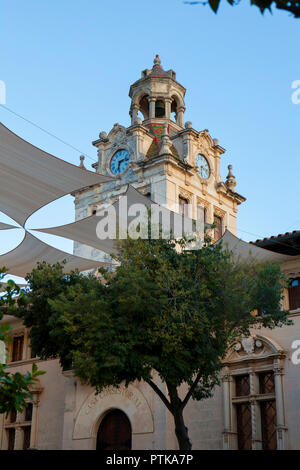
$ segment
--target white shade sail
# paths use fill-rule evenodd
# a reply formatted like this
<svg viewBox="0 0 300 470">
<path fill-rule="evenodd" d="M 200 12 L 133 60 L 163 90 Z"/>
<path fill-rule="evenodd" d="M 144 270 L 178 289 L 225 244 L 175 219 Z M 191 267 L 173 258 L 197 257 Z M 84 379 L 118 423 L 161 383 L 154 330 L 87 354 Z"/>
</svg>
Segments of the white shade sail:
<svg viewBox="0 0 300 470">
<path fill-rule="evenodd" d="M 220 240 L 216 243 L 222 243 L 225 248 L 232 252 L 238 258 L 245 261 L 250 259 L 254 259 L 259 262 L 276 261 L 286 261 L 294 258 L 293 256 L 285 255 L 267 250 L 242 240 L 235 236 L 230 231 L 226 230 L 224 234 Z"/>
<path fill-rule="evenodd" d="M 0 266 L 6 268 L 9 274 L 24 277 L 36 267 L 38 262 L 42 262 L 44 261 L 50 264 L 62 263 L 65 260 L 64 270 L 66 273 L 76 269 L 83 271 L 95 268 L 109 264 L 107 263 L 86 259 L 62 251 L 50 246 L 38 239 L 28 232 L 26 232 L 24 239 L 16 248 L 5 254 L 0 256 Z"/>
<path fill-rule="evenodd" d="M 193 232 L 195 227 L 195 221 L 167 209 L 154 202 L 130 185 L 125 194 L 118 199 L 115 203 L 110 206 L 115 209 L 117 228 L 123 227 L 126 233 L 127 228 L 137 215 L 135 211 L 140 203 L 144 208 L 153 210 L 154 207 L 161 212 L 160 223 L 165 218 L 170 221 L 170 230 L 176 238 L 182 234 L 178 232 L 182 226 L 184 234 L 189 234 Z M 99 230 L 97 235 L 97 225 L 108 218 L 107 214 L 99 215 L 100 211 L 98 213 L 89 217 L 76 221 L 72 223 L 56 227 L 36 229 L 35 230 L 42 232 L 67 238 L 95 248 L 109 254 L 114 254 L 117 252 L 115 242 L 118 238 L 118 230 L 116 238 L 99 238 Z M 125 203 L 125 196 L 127 199 Z"/>
<path fill-rule="evenodd" d="M 0 122 L 0 210 L 4 213 L 23 226 L 30 215 L 47 204 L 63 196 L 81 188 L 109 181 L 115 178 L 102 175 L 86 170 L 64 161 L 32 145 L 12 132 Z"/>
<path fill-rule="evenodd" d="M 0 222 L 0 230 L 18 229 L 19 227 L 14 226 L 4 223 Z"/>
<path fill-rule="evenodd" d="M 0 282 L 0 292 L 5 290 L 7 288 L 8 284 L 5 282 Z M 27 286 L 27 284 L 21 283 L 16 283 L 18 282 L 14 283 L 20 288 L 23 288 Z"/>
</svg>

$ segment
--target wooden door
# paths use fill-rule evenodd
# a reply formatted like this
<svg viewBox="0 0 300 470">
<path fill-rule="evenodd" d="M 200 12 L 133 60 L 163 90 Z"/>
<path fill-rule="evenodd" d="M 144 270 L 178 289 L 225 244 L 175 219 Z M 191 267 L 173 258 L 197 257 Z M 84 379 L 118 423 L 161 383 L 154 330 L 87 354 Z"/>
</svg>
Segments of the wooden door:
<svg viewBox="0 0 300 470">
<path fill-rule="evenodd" d="M 97 436 L 97 450 L 131 450 L 131 434 L 132 434 L 130 422 L 125 413 L 120 410 L 116 409 L 109 412 L 103 419 L 100 424 Z"/>
</svg>

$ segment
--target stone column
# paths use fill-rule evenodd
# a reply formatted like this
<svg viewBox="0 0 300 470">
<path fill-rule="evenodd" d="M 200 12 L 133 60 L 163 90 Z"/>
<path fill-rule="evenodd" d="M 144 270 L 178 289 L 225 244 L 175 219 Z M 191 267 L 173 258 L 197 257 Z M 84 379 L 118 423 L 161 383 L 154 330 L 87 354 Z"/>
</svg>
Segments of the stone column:
<svg viewBox="0 0 300 470">
<path fill-rule="evenodd" d="M 101 141 L 99 144 L 97 154 L 98 152 L 98 160 L 97 173 L 103 173 L 104 169 L 105 150 L 106 144 L 109 142 L 106 132 L 102 131 L 104 132 L 100 132 L 99 136 Z"/>
<path fill-rule="evenodd" d="M 138 109 L 139 109 L 137 104 L 133 104 L 135 105 L 132 105 L 131 112 L 131 125 L 134 125 L 136 122 L 138 114 Z"/>
<path fill-rule="evenodd" d="M 15 428 L 15 441 L 14 450 L 23 450 L 23 443 L 24 439 L 22 427 L 20 426 L 19 426 Z"/>
<path fill-rule="evenodd" d="M 147 100 L 149 100 L 149 117 L 150 119 L 155 118 L 155 106 L 156 98 L 152 97 L 151 97 Z"/>
<path fill-rule="evenodd" d="M 233 380 L 231 375 L 227 371 L 222 380 L 223 384 L 224 420 L 223 443 L 223 449 L 226 450 L 234 449 L 234 441 L 235 433 L 233 432 L 232 421 L 232 412 L 231 414 L 232 406 L 231 402 L 232 398 L 232 386 Z"/>
<path fill-rule="evenodd" d="M 36 449 L 37 447 L 37 435 L 38 415 L 38 411 L 39 401 L 37 400 L 33 403 L 32 414 L 31 430 L 30 441 L 30 449 Z"/>
<path fill-rule="evenodd" d="M 184 114 L 185 108 L 186 107 L 183 106 L 179 107 L 177 113 L 178 117 L 177 122 L 178 120 L 178 125 L 182 127 L 184 126 Z"/>
<path fill-rule="evenodd" d="M 221 181 L 220 170 L 220 156 L 219 154 L 215 154 L 215 169 L 214 167 L 215 173 L 215 178 L 217 182 L 219 182 Z"/>
<path fill-rule="evenodd" d="M 170 98 L 165 98 L 165 116 L 167 119 L 171 119 L 171 107 L 172 99 Z"/>
<path fill-rule="evenodd" d="M 23 344 L 22 359 L 22 360 L 26 360 L 27 359 L 27 355 L 28 339 L 28 335 L 26 329 L 24 332 Z"/>
<path fill-rule="evenodd" d="M 274 378 L 275 386 L 276 404 L 277 426 L 277 449 L 282 450 L 286 449 L 287 439 L 287 429 L 285 423 L 284 403 L 283 388 L 282 378 L 283 376 L 283 371 L 279 364 L 275 362 L 274 367 Z"/>
</svg>

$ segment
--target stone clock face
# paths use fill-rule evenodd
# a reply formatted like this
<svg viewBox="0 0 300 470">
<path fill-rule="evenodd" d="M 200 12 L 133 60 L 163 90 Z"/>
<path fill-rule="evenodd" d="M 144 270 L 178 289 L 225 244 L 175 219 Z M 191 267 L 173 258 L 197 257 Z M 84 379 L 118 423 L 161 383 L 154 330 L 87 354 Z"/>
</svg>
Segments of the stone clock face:
<svg viewBox="0 0 300 470">
<path fill-rule="evenodd" d="M 207 160 L 203 155 L 199 154 L 198 154 L 196 158 L 196 165 L 198 169 L 198 174 L 204 179 L 208 179 L 210 175 L 210 168 Z"/>
<path fill-rule="evenodd" d="M 128 168 L 129 164 L 129 160 L 130 160 L 128 151 L 124 149 L 117 151 L 113 156 L 110 163 L 110 169 L 112 173 L 117 175 L 118 174 L 122 173 Z"/>
</svg>

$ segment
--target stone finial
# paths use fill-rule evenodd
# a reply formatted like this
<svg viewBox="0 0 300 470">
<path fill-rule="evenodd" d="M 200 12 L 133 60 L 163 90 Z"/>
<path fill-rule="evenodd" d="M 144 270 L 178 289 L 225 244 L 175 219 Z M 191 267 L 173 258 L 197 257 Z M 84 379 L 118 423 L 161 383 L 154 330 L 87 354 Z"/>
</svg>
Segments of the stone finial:
<svg viewBox="0 0 300 470">
<path fill-rule="evenodd" d="M 153 60 L 154 66 L 159 66 L 161 65 L 161 61 L 158 54 L 156 54 L 154 61 Z"/>
<path fill-rule="evenodd" d="M 134 124 L 138 125 L 142 125 L 142 119 L 140 117 L 136 117 Z"/>
<path fill-rule="evenodd" d="M 161 148 L 159 154 L 160 155 L 167 154 L 171 154 L 171 149 L 170 151 L 171 143 L 168 132 L 168 124 L 165 124 L 164 129 L 164 131 L 161 140 Z"/>
<path fill-rule="evenodd" d="M 192 129 L 192 122 L 191 121 L 187 121 L 185 124 L 185 128 L 188 129 Z"/>
<path fill-rule="evenodd" d="M 226 181 L 225 183 L 228 189 L 233 190 L 235 190 L 234 189 L 236 185 L 236 181 L 235 177 L 232 172 L 232 165 L 228 165 L 228 169 L 229 171 L 227 176 Z"/>
<path fill-rule="evenodd" d="M 86 169 L 85 168 L 84 163 L 85 157 L 84 155 L 80 155 L 80 166 L 79 164 L 80 168 Z"/>
<path fill-rule="evenodd" d="M 103 131 L 99 133 L 99 138 L 102 140 L 106 140 L 107 138 L 107 133 L 104 131 Z"/>
</svg>

